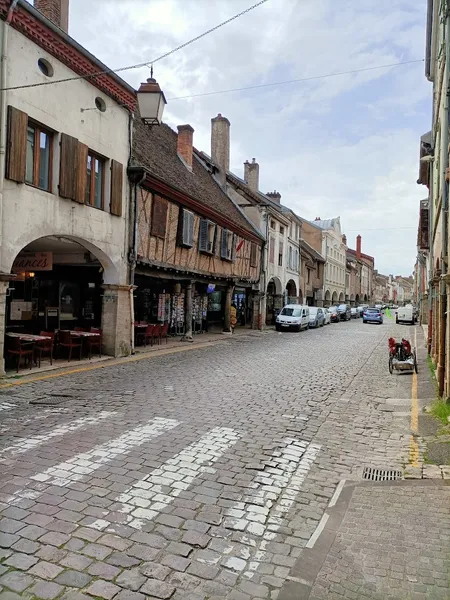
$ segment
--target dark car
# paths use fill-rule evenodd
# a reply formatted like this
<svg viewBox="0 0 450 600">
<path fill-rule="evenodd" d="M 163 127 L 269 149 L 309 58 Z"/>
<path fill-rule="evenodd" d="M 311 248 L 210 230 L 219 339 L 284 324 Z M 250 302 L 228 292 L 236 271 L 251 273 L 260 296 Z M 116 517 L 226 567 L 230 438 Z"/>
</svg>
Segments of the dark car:
<svg viewBox="0 0 450 600">
<path fill-rule="evenodd" d="M 340 321 L 340 317 L 339 312 L 337 306 L 332 306 L 328 308 L 328 310 L 330 314 L 330 319 L 332 323 L 336 323 Z"/>
<path fill-rule="evenodd" d="M 351 318 L 351 309 L 349 305 L 345 304 L 341 304 L 337 307 L 339 314 L 341 322 L 342 321 L 349 321 Z"/>
<path fill-rule="evenodd" d="M 372 322 L 374 323 L 383 324 L 383 316 L 380 309 L 376 308 L 366 308 L 363 314 L 363 323 L 368 323 Z"/>
</svg>

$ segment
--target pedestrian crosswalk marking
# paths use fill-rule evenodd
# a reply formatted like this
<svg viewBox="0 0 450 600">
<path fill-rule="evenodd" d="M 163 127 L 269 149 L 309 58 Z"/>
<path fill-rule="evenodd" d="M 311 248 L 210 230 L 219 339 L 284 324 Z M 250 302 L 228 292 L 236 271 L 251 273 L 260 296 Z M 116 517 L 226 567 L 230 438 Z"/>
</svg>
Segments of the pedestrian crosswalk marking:
<svg viewBox="0 0 450 600">
<path fill-rule="evenodd" d="M 167 431 L 176 427 L 180 423 L 175 420 L 158 417 L 121 435 L 117 438 L 95 447 L 89 451 L 78 454 L 68 460 L 35 475 L 31 476 L 32 480 L 56 486 L 64 487 L 70 483 L 78 481 L 118 456 L 125 454 Z M 17 498 L 35 499 L 45 493 L 37 490 L 29 491 L 20 489 L 11 497 L 11 503 Z"/>
<path fill-rule="evenodd" d="M 154 518 L 185 490 L 189 488 L 197 476 L 215 462 L 232 446 L 239 440 L 240 434 L 232 429 L 223 427 L 216 427 L 196 442 L 191 444 L 167 461 L 160 467 L 144 478 L 136 482 L 117 497 L 115 501 L 123 504 L 121 511 L 127 515 L 127 524 L 140 530 L 145 522 Z M 94 522 L 92 526 L 97 527 L 98 523 Z"/>
<path fill-rule="evenodd" d="M 116 414 L 116 411 L 101 411 L 98 415 L 86 417 L 82 417 L 66 424 L 57 427 L 45 434 L 41 434 L 27 438 L 22 438 L 12 445 L 5 448 L 1 449 L 0 454 L 8 453 L 8 457 L 10 457 L 27 452 L 40 446 L 57 437 L 61 437 L 66 434 L 71 433 L 88 426 L 93 425 Z"/>
</svg>

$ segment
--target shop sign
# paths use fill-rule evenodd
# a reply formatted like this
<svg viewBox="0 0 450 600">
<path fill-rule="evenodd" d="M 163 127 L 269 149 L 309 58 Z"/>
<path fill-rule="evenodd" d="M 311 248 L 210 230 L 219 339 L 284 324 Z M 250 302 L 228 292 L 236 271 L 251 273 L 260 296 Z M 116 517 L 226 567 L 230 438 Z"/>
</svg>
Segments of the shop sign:
<svg viewBox="0 0 450 600">
<path fill-rule="evenodd" d="M 215 286 L 216 288 L 215 284 L 208 284 L 207 289 L 207 293 L 213 293 L 215 290 Z"/>
<path fill-rule="evenodd" d="M 16 258 L 13 264 L 12 271 L 15 272 L 23 272 L 46 271 L 51 271 L 53 266 L 52 259 L 52 252 L 30 252 L 26 253 L 23 253 Z"/>
</svg>

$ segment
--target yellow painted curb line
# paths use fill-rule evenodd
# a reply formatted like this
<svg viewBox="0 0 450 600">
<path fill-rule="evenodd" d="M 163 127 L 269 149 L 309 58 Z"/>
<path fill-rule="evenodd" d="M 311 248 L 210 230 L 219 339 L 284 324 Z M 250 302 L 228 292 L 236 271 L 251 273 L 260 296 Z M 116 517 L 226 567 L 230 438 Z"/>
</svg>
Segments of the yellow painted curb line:
<svg viewBox="0 0 450 600">
<path fill-rule="evenodd" d="M 419 467 L 419 448 L 416 436 L 418 432 L 418 424 L 419 410 L 417 393 L 418 387 L 418 378 L 416 372 L 413 371 L 412 379 L 411 400 L 411 417 L 410 428 L 412 432 L 410 440 L 409 463 L 412 467 Z M 414 331 L 414 345 L 417 350 L 417 330 Z"/>
<path fill-rule="evenodd" d="M 190 344 L 185 347 L 180 347 L 169 349 L 156 351 L 146 354 L 118 359 L 113 359 L 105 363 L 82 367 L 77 368 L 67 371 L 38 376 L 28 379 L 11 382 L 4 384 L 0 384 L 0 389 L 8 388 L 60 377 L 69 375 L 101 369 L 124 364 L 131 362 L 136 362 L 147 359 L 148 360 L 154 357 L 184 352 L 195 349 L 201 349 L 217 345 L 226 340 L 220 340 L 194 345 Z"/>
</svg>

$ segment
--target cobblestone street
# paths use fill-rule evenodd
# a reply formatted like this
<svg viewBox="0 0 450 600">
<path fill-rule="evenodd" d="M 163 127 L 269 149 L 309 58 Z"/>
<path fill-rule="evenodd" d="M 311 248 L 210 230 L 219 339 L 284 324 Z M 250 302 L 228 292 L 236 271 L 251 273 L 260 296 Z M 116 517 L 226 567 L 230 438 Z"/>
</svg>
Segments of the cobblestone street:
<svg viewBox="0 0 450 600">
<path fill-rule="evenodd" d="M 308 598 L 296 594 L 302 552 L 315 532 L 341 481 L 362 482 L 364 466 L 404 471 L 411 452 L 411 374 L 388 374 L 387 338 L 406 336 L 423 348 L 421 329 L 397 326 L 386 319 L 384 325 L 364 325 L 360 319 L 300 333 L 247 333 L 210 346 L 41 381 L 0 390 L 0 465 L 0 599 L 11 600 L 20 597 L 123 600 L 165 599 L 184 600 L 229 600 Z M 333 562 L 328 559 L 313 591 L 316 598 L 447 598 L 448 586 L 434 587 L 429 575 L 421 588 L 400 586 L 388 592 L 375 578 L 367 588 L 358 587 L 357 575 L 348 574 L 355 587 L 344 591 L 324 587 Z M 449 573 L 448 487 L 434 494 L 435 503 L 448 503 L 440 519 L 433 518 L 433 527 L 442 526 L 441 550 L 422 549 L 424 561 L 442 582 Z M 365 526 L 369 529 L 382 519 L 375 506 Z M 389 519 L 396 519 L 396 503 L 403 504 L 398 498 L 389 503 Z M 427 535 L 418 519 L 427 512 L 417 509 L 417 536 Z M 422 349 L 419 377 L 429 378 Z M 366 504 L 363 490 L 351 497 L 357 506 Z M 404 501 L 414 502 L 413 487 L 403 488 Z M 384 559 L 380 574 L 381 580 L 388 576 L 389 561 Z M 405 552 L 403 577 L 407 577 L 408 556 Z M 413 583 L 422 586 L 420 569 Z M 420 506 L 427 504 L 422 488 Z M 383 496 L 381 483 L 375 497 Z"/>
</svg>

